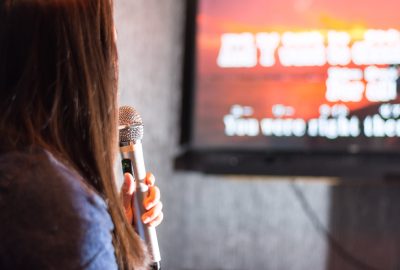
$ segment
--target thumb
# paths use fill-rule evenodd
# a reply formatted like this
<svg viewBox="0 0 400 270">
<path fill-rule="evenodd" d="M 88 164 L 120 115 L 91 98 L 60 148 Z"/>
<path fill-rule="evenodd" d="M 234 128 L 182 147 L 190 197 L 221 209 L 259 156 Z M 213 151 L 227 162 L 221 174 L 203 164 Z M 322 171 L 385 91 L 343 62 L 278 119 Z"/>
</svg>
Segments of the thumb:
<svg viewBox="0 0 400 270">
<path fill-rule="evenodd" d="M 124 173 L 124 182 L 121 189 L 121 196 L 124 208 L 126 214 L 128 219 L 130 219 L 132 214 L 132 203 L 134 187 L 134 179 L 132 175 L 128 173 Z"/>
</svg>

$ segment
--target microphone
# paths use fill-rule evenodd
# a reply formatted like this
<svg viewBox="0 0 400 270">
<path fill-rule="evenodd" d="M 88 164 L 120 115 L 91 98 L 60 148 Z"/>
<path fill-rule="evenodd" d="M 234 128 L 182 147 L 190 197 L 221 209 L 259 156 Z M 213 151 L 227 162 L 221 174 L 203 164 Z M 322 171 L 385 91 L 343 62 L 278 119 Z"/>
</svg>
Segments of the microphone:
<svg viewBox="0 0 400 270">
<path fill-rule="evenodd" d="M 160 265 L 161 257 L 158 244 L 156 232 L 155 228 L 143 224 L 141 217 L 145 210 L 143 204 L 143 200 L 147 195 L 148 187 L 144 181 L 146 174 L 141 140 L 143 137 L 143 123 L 141 118 L 135 109 L 129 106 L 123 106 L 119 108 L 119 141 L 123 172 L 129 172 L 135 177 L 134 206 L 134 225 L 136 230 L 139 235 L 146 243 L 153 260 L 151 267 L 152 270 L 157 270 L 161 269 Z"/>
</svg>

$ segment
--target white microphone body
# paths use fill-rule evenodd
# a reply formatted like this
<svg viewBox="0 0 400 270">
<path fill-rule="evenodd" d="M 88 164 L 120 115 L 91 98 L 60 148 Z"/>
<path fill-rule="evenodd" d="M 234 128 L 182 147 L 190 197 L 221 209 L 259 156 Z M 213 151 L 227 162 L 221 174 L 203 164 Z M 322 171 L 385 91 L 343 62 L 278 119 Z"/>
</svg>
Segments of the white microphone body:
<svg viewBox="0 0 400 270">
<path fill-rule="evenodd" d="M 119 109 L 119 124 L 120 150 L 122 161 L 123 171 L 132 173 L 135 179 L 134 202 L 134 219 L 133 224 L 137 232 L 147 245 L 149 251 L 153 262 L 150 269 L 161 269 L 160 265 L 161 257 L 155 228 L 147 225 L 143 223 L 141 217 L 146 211 L 143 204 L 144 200 L 147 196 L 148 192 L 148 187 L 145 182 L 146 172 L 141 141 L 143 137 L 143 123 L 139 114 L 132 107 L 124 106 Z"/>
<path fill-rule="evenodd" d="M 140 236 L 147 244 L 151 255 L 154 262 L 158 262 L 162 260 L 161 259 L 158 243 L 157 236 L 155 228 L 143 224 L 141 217 L 145 211 L 144 207 L 143 202 L 147 195 L 148 191 L 148 187 L 145 182 L 146 174 L 143 153 L 142 144 L 140 140 L 135 142 L 130 142 L 120 145 L 121 158 L 130 160 L 132 165 L 133 173 L 135 180 L 134 203 L 135 215 L 134 225 L 136 230 Z"/>
</svg>

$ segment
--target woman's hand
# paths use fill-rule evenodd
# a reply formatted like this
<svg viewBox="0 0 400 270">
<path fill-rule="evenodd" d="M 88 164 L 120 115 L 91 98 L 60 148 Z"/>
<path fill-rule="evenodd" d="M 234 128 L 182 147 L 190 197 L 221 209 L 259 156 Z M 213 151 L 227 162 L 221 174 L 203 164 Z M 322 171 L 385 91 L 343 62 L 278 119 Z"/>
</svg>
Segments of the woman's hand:
<svg viewBox="0 0 400 270">
<path fill-rule="evenodd" d="M 146 212 L 142 214 L 141 218 L 144 224 L 155 227 L 159 225 L 163 221 L 162 203 L 160 200 L 160 191 L 158 187 L 154 186 L 155 178 L 153 174 L 147 173 L 145 180 L 145 184 L 149 187 L 147 196 L 144 200 L 143 205 Z M 121 193 L 123 201 L 123 205 L 125 210 L 125 214 L 129 222 L 132 223 L 134 216 L 134 206 L 133 202 L 135 185 L 133 176 L 128 173 L 124 173 L 124 182 Z"/>
</svg>

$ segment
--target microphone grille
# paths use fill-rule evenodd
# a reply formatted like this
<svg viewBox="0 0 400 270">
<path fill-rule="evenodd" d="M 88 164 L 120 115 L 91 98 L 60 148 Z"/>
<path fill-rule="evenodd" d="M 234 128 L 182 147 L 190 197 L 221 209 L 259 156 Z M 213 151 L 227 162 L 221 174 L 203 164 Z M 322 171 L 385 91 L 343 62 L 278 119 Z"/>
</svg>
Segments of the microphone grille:
<svg viewBox="0 0 400 270">
<path fill-rule="evenodd" d="M 133 107 L 127 106 L 121 106 L 119 109 L 119 138 L 120 142 L 127 142 L 141 140 L 143 137 L 143 123 L 142 119 L 140 115 Z"/>
<path fill-rule="evenodd" d="M 119 125 L 123 126 L 138 125 L 138 124 L 143 125 L 143 123 L 142 119 L 140 115 L 133 107 L 129 106 L 121 106 L 119 109 Z"/>
</svg>

